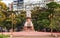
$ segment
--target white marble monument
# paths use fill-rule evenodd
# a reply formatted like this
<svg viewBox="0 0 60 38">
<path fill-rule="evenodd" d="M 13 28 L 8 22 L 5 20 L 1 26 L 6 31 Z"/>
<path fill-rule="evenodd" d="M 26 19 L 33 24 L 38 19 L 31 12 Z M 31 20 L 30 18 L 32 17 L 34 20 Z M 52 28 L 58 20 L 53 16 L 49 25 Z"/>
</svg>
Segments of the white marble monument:
<svg viewBox="0 0 60 38">
<path fill-rule="evenodd" d="M 26 17 L 30 17 L 31 19 L 31 11 L 30 10 L 26 10 Z"/>
<path fill-rule="evenodd" d="M 24 25 L 24 30 L 27 31 L 34 31 L 33 22 L 32 24 L 31 17 L 31 11 L 30 10 L 26 10 L 26 21 Z"/>
</svg>

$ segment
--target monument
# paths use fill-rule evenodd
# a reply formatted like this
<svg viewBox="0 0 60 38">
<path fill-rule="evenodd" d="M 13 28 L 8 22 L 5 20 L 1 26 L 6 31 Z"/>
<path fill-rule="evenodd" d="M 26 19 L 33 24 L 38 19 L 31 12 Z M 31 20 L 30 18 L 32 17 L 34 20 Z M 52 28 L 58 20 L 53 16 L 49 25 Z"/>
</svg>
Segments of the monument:
<svg viewBox="0 0 60 38">
<path fill-rule="evenodd" d="M 26 10 L 26 21 L 24 25 L 24 31 L 34 31 L 33 22 L 32 24 L 31 15 L 31 11 L 30 10 Z"/>
</svg>

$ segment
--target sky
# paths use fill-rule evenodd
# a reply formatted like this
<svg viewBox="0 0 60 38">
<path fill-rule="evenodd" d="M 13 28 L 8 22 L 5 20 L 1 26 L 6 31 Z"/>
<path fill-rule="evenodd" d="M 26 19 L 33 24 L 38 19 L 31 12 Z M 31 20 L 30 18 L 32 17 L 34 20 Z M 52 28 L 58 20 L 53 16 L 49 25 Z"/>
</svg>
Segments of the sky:
<svg viewBox="0 0 60 38">
<path fill-rule="evenodd" d="M 6 5 L 7 5 L 12 2 L 14 1 L 12 0 L 3 0 L 2 2 L 6 3 Z M 30 1 L 28 0 L 24 0 L 25 2 Z M 37 0 L 29 0 L 31 1 L 37 1 Z M 39 1 L 41 0 L 38 0 Z"/>
<path fill-rule="evenodd" d="M 12 0 L 5 0 L 1 1 L 3 2 L 7 5 L 12 2 L 14 1 Z"/>
<path fill-rule="evenodd" d="M 12 0 L 3 0 L 2 2 L 6 3 L 6 5 L 7 5 L 12 2 L 14 1 Z M 42 1 L 40 0 L 24 0 L 25 2 L 32 1 Z M 60 0 L 58 0 L 58 1 L 59 1 Z"/>
</svg>

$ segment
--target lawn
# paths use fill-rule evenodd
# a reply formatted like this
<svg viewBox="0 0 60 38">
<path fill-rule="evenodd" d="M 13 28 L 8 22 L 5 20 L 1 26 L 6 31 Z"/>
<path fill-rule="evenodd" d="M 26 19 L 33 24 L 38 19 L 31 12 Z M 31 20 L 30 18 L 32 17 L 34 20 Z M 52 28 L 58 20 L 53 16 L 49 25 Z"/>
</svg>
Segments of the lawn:
<svg viewBox="0 0 60 38">
<path fill-rule="evenodd" d="M 6 35 L 0 34 L 0 38 L 8 38 L 9 36 L 10 35 Z"/>
</svg>

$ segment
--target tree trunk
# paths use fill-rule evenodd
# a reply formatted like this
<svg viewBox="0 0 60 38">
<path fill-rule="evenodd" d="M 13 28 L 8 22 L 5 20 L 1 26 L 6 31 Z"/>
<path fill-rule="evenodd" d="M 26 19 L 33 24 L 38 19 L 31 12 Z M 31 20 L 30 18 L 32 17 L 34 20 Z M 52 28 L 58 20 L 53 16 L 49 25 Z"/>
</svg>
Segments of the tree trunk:
<svg viewBox="0 0 60 38">
<path fill-rule="evenodd" d="M 53 29 L 51 27 L 51 37 L 53 34 Z"/>
</svg>

